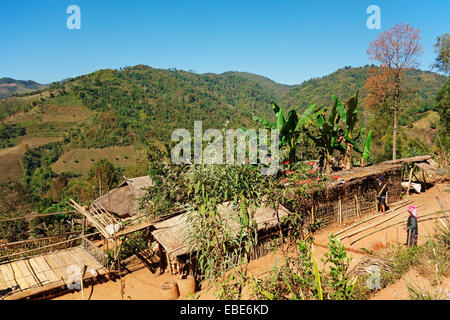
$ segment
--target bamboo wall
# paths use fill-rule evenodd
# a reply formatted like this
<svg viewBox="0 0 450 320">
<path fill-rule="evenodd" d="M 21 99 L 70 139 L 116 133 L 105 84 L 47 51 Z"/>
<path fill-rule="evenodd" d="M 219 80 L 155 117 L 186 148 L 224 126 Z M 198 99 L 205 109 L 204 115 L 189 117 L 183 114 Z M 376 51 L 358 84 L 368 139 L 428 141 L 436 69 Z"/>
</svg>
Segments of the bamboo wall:
<svg viewBox="0 0 450 320">
<path fill-rule="evenodd" d="M 333 189 L 328 191 L 327 197 L 319 202 L 314 203 L 313 218 L 310 214 L 310 222 L 313 220 L 321 219 L 325 226 L 334 223 L 343 222 L 367 215 L 377 211 L 376 198 L 376 180 L 377 176 L 368 176 L 349 183 L 345 183 L 334 187 Z M 401 183 L 402 173 L 400 168 L 386 172 L 383 176 L 388 186 L 388 191 L 387 204 L 400 200 L 402 193 Z"/>
</svg>

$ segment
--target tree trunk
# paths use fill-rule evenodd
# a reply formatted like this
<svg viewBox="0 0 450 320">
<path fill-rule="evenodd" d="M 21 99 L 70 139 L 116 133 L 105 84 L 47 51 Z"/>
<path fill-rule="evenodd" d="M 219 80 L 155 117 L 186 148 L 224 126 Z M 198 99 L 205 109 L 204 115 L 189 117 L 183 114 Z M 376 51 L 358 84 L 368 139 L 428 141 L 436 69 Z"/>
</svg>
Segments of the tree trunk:
<svg viewBox="0 0 450 320">
<path fill-rule="evenodd" d="M 398 109 L 399 89 L 399 84 L 397 84 L 396 87 L 394 98 L 394 115 L 393 134 L 393 158 L 391 159 L 396 160 L 397 148 L 397 135 L 398 115 Z"/>
<path fill-rule="evenodd" d="M 352 166 L 351 161 L 351 151 L 353 147 L 353 145 L 352 144 L 348 144 L 346 149 L 345 164 L 345 168 L 348 170 L 350 170 Z"/>
<path fill-rule="evenodd" d="M 331 155 L 329 152 L 327 152 L 326 157 L 326 164 L 325 166 L 326 174 L 331 174 L 332 172 Z"/>
</svg>

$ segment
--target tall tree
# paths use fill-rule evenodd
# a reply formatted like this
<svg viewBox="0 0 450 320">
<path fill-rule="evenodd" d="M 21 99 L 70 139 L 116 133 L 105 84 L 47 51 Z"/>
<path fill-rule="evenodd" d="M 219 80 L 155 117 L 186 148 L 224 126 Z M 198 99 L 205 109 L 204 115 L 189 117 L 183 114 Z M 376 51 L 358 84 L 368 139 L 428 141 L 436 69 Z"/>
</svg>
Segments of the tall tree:
<svg viewBox="0 0 450 320">
<path fill-rule="evenodd" d="M 89 170 L 87 174 L 87 179 L 88 183 L 95 187 L 95 191 L 96 195 L 100 196 L 109 191 L 113 186 L 119 182 L 121 172 L 119 168 L 114 167 L 114 165 L 106 159 L 102 158 L 95 163 Z"/>
<path fill-rule="evenodd" d="M 442 35 L 437 37 L 437 41 L 435 45 L 434 46 L 437 56 L 433 65 L 433 67 L 442 72 L 450 76 L 450 34 L 446 33 Z"/>
<path fill-rule="evenodd" d="M 393 154 L 392 158 L 396 160 L 397 146 L 397 132 L 399 109 L 399 100 L 401 95 L 404 75 L 406 70 L 417 67 L 418 65 L 417 58 L 422 52 L 419 42 L 420 38 L 419 34 L 419 30 L 414 28 L 407 24 L 400 23 L 388 30 L 380 34 L 370 45 L 367 51 L 369 59 L 378 62 L 384 74 L 383 81 L 387 83 L 386 88 L 393 88 L 385 93 L 392 95 L 394 116 L 393 123 Z M 366 81 L 370 82 L 371 78 Z"/>
</svg>

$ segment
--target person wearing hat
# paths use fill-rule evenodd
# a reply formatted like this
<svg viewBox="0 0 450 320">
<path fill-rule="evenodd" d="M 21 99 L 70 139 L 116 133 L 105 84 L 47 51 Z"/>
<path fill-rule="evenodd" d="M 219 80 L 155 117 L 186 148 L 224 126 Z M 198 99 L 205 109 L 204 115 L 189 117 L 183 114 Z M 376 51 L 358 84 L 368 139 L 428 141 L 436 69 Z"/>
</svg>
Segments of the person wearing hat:
<svg viewBox="0 0 450 320">
<path fill-rule="evenodd" d="M 412 245 L 417 246 L 418 232 L 417 214 L 417 210 L 415 206 L 408 206 L 408 211 L 410 214 L 407 221 L 407 227 L 406 225 L 407 233 L 407 240 L 406 244 L 408 247 Z"/>
<path fill-rule="evenodd" d="M 384 215 L 386 212 L 386 199 L 387 189 L 387 185 L 384 181 L 384 177 L 380 175 L 377 179 L 377 186 L 376 186 L 378 205 L 378 211 L 381 211 Z"/>
</svg>

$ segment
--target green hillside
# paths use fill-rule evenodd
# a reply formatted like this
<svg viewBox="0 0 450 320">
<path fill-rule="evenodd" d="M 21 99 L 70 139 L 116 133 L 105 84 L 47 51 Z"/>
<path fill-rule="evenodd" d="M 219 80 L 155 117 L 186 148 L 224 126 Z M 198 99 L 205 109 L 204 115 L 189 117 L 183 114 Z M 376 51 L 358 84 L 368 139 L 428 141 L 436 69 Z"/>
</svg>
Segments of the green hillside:
<svg viewBox="0 0 450 320">
<path fill-rule="evenodd" d="M 334 93 L 344 101 L 360 89 L 361 107 L 365 98 L 364 83 L 368 73 L 368 66 L 357 68 L 346 67 L 326 76 L 309 80 L 295 86 L 280 84 L 262 76 L 243 72 L 234 72 L 198 74 L 179 70 L 161 70 L 142 65 L 116 70 L 106 69 L 61 82 L 52 83 L 47 89 L 31 94 L 0 99 L 0 149 L 19 145 L 23 139 L 42 137 L 63 138 L 64 152 L 75 149 L 104 148 L 113 146 L 142 145 L 152 142 L 170 141 L 171 132 L 177 128 L 186 128 L 192 131 L 194 120 L 202 120 L 204 128 L 218 128 L 255 127 L 253 116 L 272 117 L 271 101 L 277 101 L 279 105 L 300 110 L 312 103 L 324 106 L 330 105 Z M 406 125 L 424 118 L 433 108 L 435 95 L 445 82 L 446 77 L 430 72 L 414 70 L 407 74 L 407 84 L 412 94 L 400 117 L 400 125 Z M 408 135 L 416 139 L 422 136 L 409 124 Z M 364 113 L 363 122 L 370 124 L 371 113 Z M 433 130 L 427 140 L 432 139 Z M 424 141 L 428 146 L 430 141 Z"/>
<path fill-rule="evenodd" d="M 369 66 L 355 68 L 345 67 L 340 69 L 330 74 L 320 78 L 314 78 L 306 81 L 288 91 L 282 98 L 280 103 L 291 106 L 295 106 L 301 109 L 313 103 L 324 106 L 332 104 L 332 92 L 344 100 L 349 99 L 358 90 L 360 90 L 360 101 L 363 105 L 363 100 L 366 95 L 364 88 L 365 81 L 368 76 Z M 431 107 L 434 103 L 434 99 L 436 94 L 446 81 L 446 77 L 432 72 L 417 70 L 412 70 L 406 73 L 406 85 L 414 95 L 411 98 L 412 103 L 418 107 L 426 106 Z"/>
</svg>

